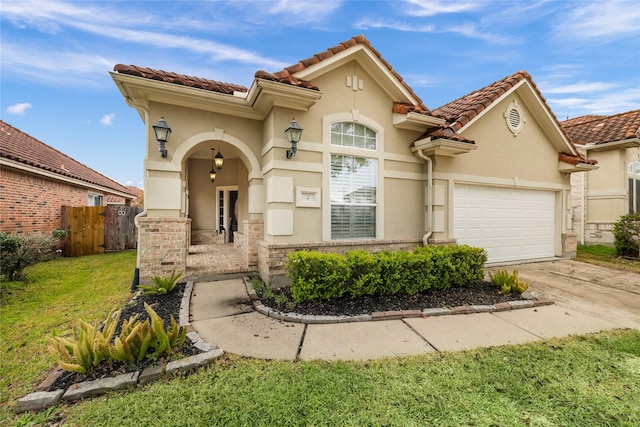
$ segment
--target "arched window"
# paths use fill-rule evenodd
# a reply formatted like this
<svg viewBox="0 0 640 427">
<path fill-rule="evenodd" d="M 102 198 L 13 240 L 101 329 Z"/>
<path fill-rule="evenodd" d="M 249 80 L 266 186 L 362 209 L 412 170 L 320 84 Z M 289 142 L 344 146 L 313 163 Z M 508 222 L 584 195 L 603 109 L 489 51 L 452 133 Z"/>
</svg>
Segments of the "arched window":
<svg viewBox="0 0 640 427">
<path fill-rule="evenodd" d="M 629 209 L 629 213 L 640 212 L 640 161 L 635 161 L 628 164 L 627 173 L 628 171 L 628 191 Z"/>
<path fill-rule="evenodd" d="M 347 122 L 331 123 L 331 145 L 353 148 L 362 150 L 362 156 L 331 153 L 330 180 L 331 228 L 331 239 L 368 238 L 376 238 L 376 224 L 378 173 L 378 159 L 366 156 L 368 151 L 377 149 L 377 135 L 375 131 L 358 123 Z"/>
</svg>

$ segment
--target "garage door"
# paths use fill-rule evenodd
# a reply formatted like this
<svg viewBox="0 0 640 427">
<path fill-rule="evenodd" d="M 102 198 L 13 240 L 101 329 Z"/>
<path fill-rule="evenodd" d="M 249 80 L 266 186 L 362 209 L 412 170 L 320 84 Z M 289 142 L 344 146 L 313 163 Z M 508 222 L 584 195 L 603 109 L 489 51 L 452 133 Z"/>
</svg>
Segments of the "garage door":
<svg viewBox="0 0 640 427">
<path fill-rule="evenodd" d="M 488 255 L 488 262 L 496 262 L 513 261 L 551 257 L 555 256 L 555 193 L 548 191 L 517 189 L 509 189 L 483 186 L 463 185 L 457 184 L 454 188 L 454 236 L 459 243 L 485 248 Z"/>
</svg>

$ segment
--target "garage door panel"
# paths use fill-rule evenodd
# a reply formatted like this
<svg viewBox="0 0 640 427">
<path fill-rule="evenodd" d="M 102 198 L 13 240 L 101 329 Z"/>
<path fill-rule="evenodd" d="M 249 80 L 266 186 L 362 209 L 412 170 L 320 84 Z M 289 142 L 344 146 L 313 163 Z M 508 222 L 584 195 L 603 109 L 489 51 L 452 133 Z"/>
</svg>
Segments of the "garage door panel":
<svg viewBox="0 0 640 427">
<path fill-rule="evenodd" d="M 547 191 L 477 186 L 457 184 L 454 188 L 454 236 L 460 243 L 482 247 L 487 251 L 489 262 L 497 262 L 550 257 L 555 255 L 555 196 L 553 192 Z"/>
</svg>

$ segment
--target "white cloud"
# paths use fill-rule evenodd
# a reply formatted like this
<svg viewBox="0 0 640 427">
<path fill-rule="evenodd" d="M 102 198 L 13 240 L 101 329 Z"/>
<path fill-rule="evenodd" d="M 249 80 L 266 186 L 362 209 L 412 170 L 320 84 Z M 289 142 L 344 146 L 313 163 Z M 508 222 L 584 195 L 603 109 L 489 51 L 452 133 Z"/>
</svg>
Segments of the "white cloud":
<svg viewBox="0 0 640 427">
<path fill-rule="evenodd" d="M 364 18 L 354 23 L 354 27 L 362 30 L 375 29 L 390 29 L 398 31 L 411 32 L 417 32 L 426 33 L 435 31 L 435 25 L 426 25 L 418 26 L 400 22 L 386 21 L 382 19 L 374 19 Z"/>
<path fill-rule="evenodd" d="M 22 103 L 19 103 L 9 106 L 6 108 L 6 112 L 11 114 L 22 115 L 30 108 L 33 106 L 30 103 L 26 102 Z"/>
<path fill-rule="evenodd" d="M 562 94 L 585 93 L 599 92 L 611 90 L 616 86 L 612 83 L 602 82 L 578 82 L 572 84 L 551 86 L 546 83 L 540 83 L 541 91 L 546 94 Z"/>
<path fill-rule="evenodd" d="M 590 39 L 595 42 L 600 41 L 604 42 L 623 37 L 640 36 L 640 28 L 638 24 L 640 20 L 640 8 L 635 1 L 617 1 L 578 2 L 578 6 L 559 16 L 558 23 L 555 30 L 558 37 L 576 39 Z"/>
<path fill-rule="evenodd" d="M 112 113 L 103 115 L 100 121 L 103 126 L 109 126 L 113 124 L 113 121 L 115 117 L 115 113 Z"/>
<path fill-rule="evenodd" d="M 429 0 L 406 0 L 406 3 L 411 7 L 404 12 L 408 15 L 424 17 L 427 16 L 434 16 L 439 14 L 456 13 L 471 11 L 483 7 L 481 2 L 460 1 L 456 2 L 449 1 Z"/>
</svg>

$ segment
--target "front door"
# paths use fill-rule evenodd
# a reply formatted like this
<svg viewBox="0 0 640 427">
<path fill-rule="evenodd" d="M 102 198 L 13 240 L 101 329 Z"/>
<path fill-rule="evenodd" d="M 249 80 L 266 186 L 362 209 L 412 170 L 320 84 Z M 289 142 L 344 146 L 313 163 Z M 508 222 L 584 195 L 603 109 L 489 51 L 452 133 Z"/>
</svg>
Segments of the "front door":
<svg viewBox="0 0 640 427">
<path fill-rule="evenodd" d="M 226 234 L 225 242 L 233 242 L 235 233 L 238 229 L 238 208 L 237 204 L 238 196 L 238 191 L 237 186 L 223 186 L 218 187 L 217 198 L 217 232 Z"/>
</svg>

